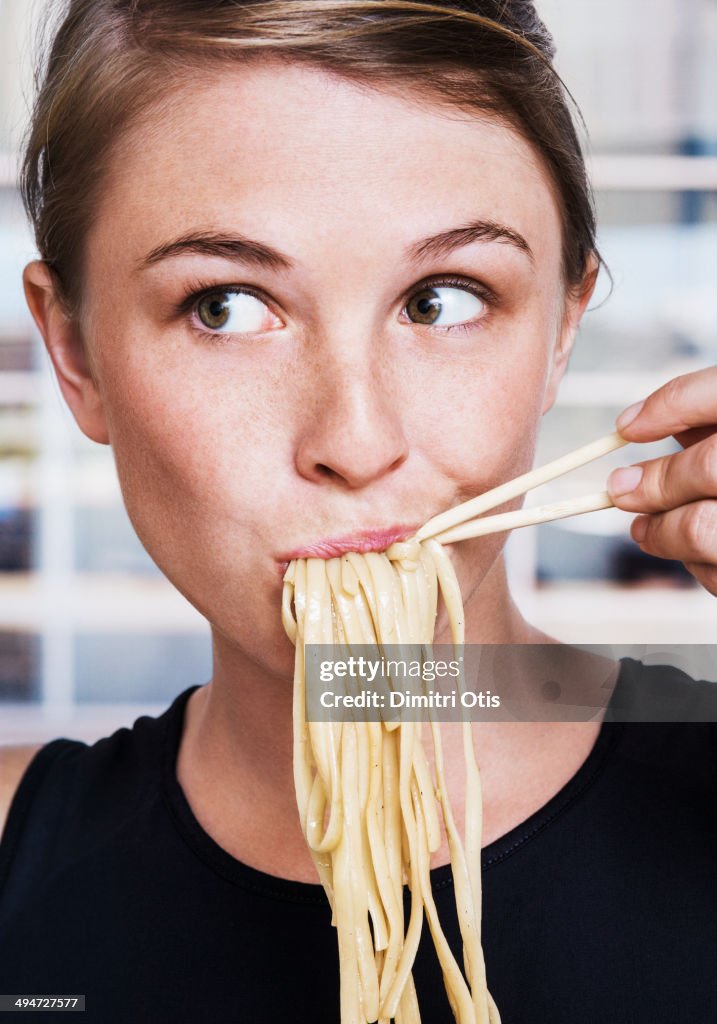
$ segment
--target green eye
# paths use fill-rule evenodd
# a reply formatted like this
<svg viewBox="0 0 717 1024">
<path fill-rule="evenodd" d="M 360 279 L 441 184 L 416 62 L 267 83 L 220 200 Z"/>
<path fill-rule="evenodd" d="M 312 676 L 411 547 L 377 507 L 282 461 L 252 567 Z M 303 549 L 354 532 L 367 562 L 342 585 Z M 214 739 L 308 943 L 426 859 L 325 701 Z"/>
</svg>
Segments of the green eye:
<svg viewBox="0 0 717 1024">
<path fill-rule="evenodd" d="M 225 326 L 230 316 L 230 310 L 227 301 L 229 297 L 226 293 L 218 293 L 206 296 L 199 301 L 197 308 L 197 313 L 203 325 L 211 329 L 218 329 Z"/>
<path fill-rule="evenodd" d="M 479 296 L 464 288 L 438 285 L 421 289 L 413 295 L 406 306 L 406 312 L 412 321 L 419 324 L 449 327 L 477 319 L 485 312 L 486 304 Z"/>
</svg>

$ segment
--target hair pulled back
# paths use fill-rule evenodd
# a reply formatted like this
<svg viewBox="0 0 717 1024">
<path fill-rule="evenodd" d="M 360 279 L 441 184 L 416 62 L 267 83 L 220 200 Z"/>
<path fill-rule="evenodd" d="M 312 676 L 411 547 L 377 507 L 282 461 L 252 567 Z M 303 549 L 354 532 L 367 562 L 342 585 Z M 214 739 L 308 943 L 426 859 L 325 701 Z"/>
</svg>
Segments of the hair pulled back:
<svg viewBox="0 0 717 1024">
<path fill-rule="evenodd" d="M 304 62 L 366 85 L 404 87 L 429 99 L 442 100 L 469 114 L 494 116 L 518 131 L 539 153 L 555 188 L 562 220 L 564 282 L 572 290 L 583 282 L 590 253 L 596 253 L 594 212 L 581 149 L 564 86 L 552 66 L 554 45 L 531 0 L 462 0 L 440 3 L 429 0 L 71 0 L 48 11 L 59 16 L 38 75 L 38 90 L 21 169 L 21 194 L 33 226 L 40 256 L 54 272 L 69 312 L 80 305 L 84 238 L 95 216 L 113 143 L 144 114 L 170 96 L 178 81 L 196 74 L 206 63 L 243 62 L 265 57 Z"/>
</svg>

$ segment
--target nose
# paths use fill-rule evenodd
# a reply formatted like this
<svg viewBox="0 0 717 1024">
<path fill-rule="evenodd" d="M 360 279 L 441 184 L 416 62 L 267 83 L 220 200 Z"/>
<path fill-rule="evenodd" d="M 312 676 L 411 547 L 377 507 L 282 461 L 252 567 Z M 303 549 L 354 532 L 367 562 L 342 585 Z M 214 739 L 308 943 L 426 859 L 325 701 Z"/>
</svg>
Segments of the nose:
<svg viewBox="0 0 717 1024">
<path fill-rule="evenodd" d="M 348 489 L 360 489 L 395 471 L 408 457 L 408 445 L 394 397 L 382 381 L 380 373 L 368 364 L 359 366 L 326 358 L 314 379 L 313 401 L 307 402 L 296 449 L 296 468 L 303 477 L 313 482 L 331 480 Z"/>
</svg>

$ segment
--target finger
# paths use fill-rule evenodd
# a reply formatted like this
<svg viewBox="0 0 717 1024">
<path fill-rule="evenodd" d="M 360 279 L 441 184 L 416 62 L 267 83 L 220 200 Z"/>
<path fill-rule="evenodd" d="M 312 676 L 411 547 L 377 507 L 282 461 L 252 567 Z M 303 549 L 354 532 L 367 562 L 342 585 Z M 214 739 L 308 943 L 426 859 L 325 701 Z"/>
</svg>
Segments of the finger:
<svg viewBox="0 0 717 1024">
<path fill-rule="evenodd" d="M 717 427 L 717 365 L 680 376 L 671 380 L 650 395 L 647 399 L 628 408 L 617 418 L 617 426 L 621 434 L 630 441 L 641 442 L 652 441 L 689 431 L 696 427 Z"/>
<path fill-rule="evenodd" d="M 717 433 L 680 452 L 615 470 L 611 474 L 607 482 L 608 493 L 617 507 L 629 511 L 649 513 L 666 511 L 706 498 L 717 498 Z"/>
<path fill-rule="evenodd" d="M 643 550 L 658 557 L 708 565 L 717 565 L 717 501 L 703 500 L 670 511 L 637 517 L 632 523 L 631 532 L 633 538 Z"/>
<path fill-rule="evenodd" d="M 686 568 L 705 589 L 713 595 L 717 596 L 717 566 L 703 563 L 686 563 Z"/>
</svg>

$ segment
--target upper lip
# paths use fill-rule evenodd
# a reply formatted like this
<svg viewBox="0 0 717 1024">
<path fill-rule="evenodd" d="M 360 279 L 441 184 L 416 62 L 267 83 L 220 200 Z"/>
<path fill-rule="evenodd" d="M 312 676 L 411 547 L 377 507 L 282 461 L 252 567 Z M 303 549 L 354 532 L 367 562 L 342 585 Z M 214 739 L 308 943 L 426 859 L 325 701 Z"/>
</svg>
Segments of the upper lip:
<svg viewBox="0 0 717 1024">
<path fill-rule="evenodd" d="M 356 531 L 352 533 L 318 540 L 297 548 L 280 556 L 280 561 L 287 562 L 297 558 L 328 558 L 340 556 L 347 552 L 363 553 L 384 550 L 396 541 L 403 540 L 413 535 L 421 524 L 399 524 L 389 527 Z"/>
</svg>

